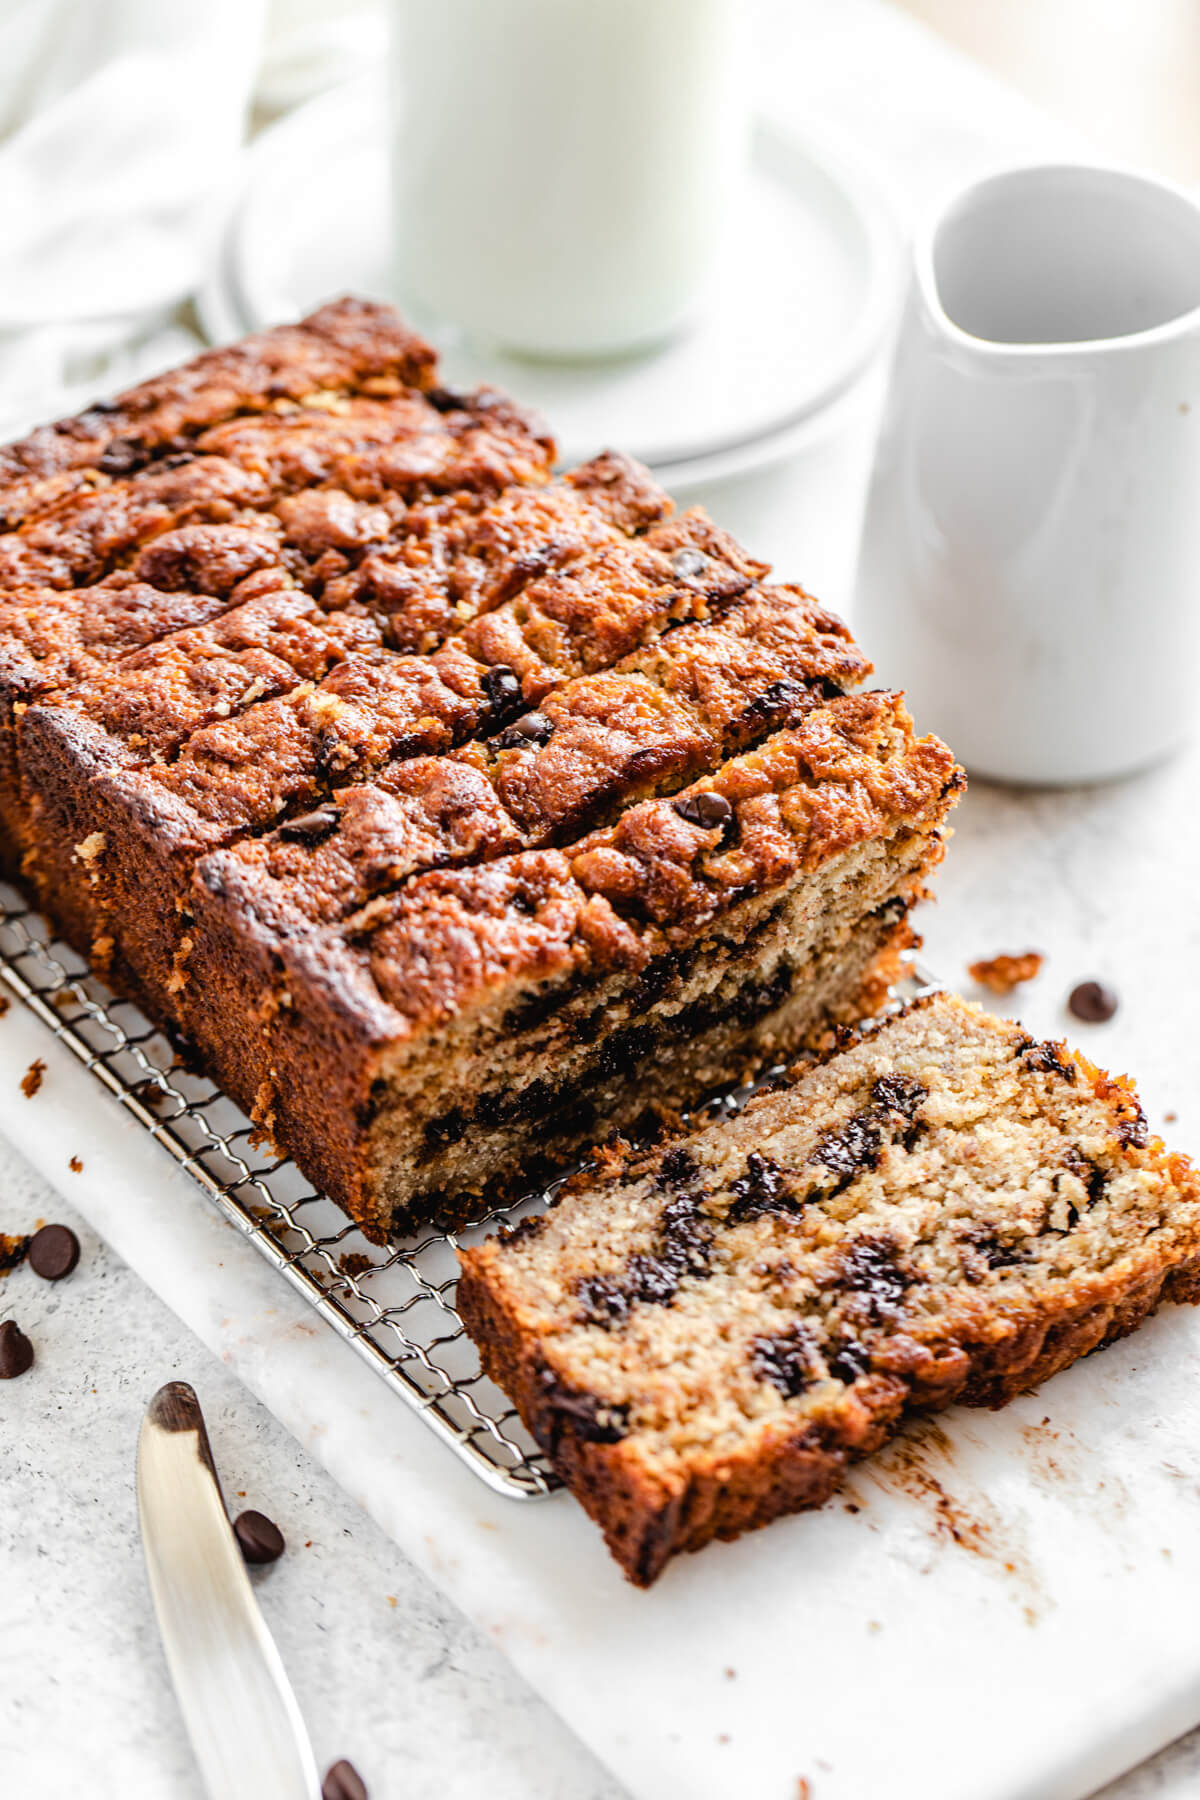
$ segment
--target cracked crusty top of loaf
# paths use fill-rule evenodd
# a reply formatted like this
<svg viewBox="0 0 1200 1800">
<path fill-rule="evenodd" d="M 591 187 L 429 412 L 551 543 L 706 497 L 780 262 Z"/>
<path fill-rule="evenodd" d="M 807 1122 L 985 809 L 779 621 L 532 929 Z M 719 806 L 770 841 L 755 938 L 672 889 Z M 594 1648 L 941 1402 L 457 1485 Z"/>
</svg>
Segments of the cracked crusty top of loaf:
<svg viewBox="0 0 1200 1800">
<path fill-rule="evenodd" d="M 677 793 L 631 804 L 614 823 L 561 848 L 515 849 L 519 834 L 472 762 L 444 758 L 401 765 L 409 780 L 398 793 L 385 784 L 346 791 L 338 818 L 318 825 L 307 842 L 280 832 L 203 860 L 201 880 L 212 880 L 222 907 L 249 909 L 301 955 L 296 941 L 302 921 L 325 924 L 319 956 L 344 981 L 353 962 L 394 1012 L 397 1027 L 413 1034 L 510 989 L 645 966 L 676 944 L 690 943 L 750 895 L 770 892 L 875 838 L 934 829 L 963 781 L 950 752 L 935 738 L 918 739 L 899 696 L 866 692 L 835 698 Z"/>
<path fill-rule="evenodd" d="M 585 1445 L 597 1468 L 607 1458 L 607 1488 L 592 1468 L 592 1503 L 620 1555 L 628 1556 L 627 1522 L 613 1514 L 613 1492 L 639 1484 L 651 1512 L 674 1500 L 680 1544 L 650 1535 L 651 1559 L 686 1545 L 687 1493 L 716 1471 L 727 1485 L 787 1444 L 839 1454 L 871 1442 L 871 1420 L 956 1397 L 995 1404 L 1132 1323 L 1175 1275 L 1188 1298 L 1200 1252 L 1200 1186 L 1189 1162 L 1150 1138 L 1133 1089 L 1057 1043 L 1036 1043 L 1020 1028 L 943 994 L 915 1006 L 729 1118 L 569 1184 L 549 1210 L 463 1254 L 462 1305 L 489 1369 L 509 1390 L 551 1456 Z M 580 1476 L 570 1454 L 562 1460 L 569 1480 Z"/>
<path fill-rule="evenodd" d="M 650 797 L 677 793 L 859 683 L 871 668 L 840 621 L 799 589 L 765 585 L 768 570 L 696 510 L 679 515 L 645 470 L 610 452 L 555 478 L 545 429 L 499 395 L 438 389 L 431 359 L 388 311 L 342 301 L 301 324 L 219 352 L 9 449 L 9 529 L 0 542 L 0 683 L 21 719 L 30 785 L 59 785 L 62 764 L 86 767 L 126 820 L 171 847 L 172 905 L 186 913 L 192 864 L 204 891 L 254 889 L 264 920 L 281 904 L 314 923 L 337 923 L 426 871 L 576 843 Z M 835 719 L 839 784 L 855 731 L 888 730 L 885 700 Z M 107 873 L 101 852 L 87 871 L 96 907 L 103 908 Z M 819 758 L 791 773 L 801 787 L 820 780 Z"/>
</svg>

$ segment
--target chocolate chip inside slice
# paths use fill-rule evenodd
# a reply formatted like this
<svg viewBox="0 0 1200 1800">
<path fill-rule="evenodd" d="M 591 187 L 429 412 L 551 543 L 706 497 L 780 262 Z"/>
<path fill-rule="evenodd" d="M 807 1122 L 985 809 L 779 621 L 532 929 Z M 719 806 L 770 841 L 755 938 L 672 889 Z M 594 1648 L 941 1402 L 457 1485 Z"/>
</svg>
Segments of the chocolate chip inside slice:
<svg viewBox="0 0 1200 1800">
<path fill-rule="evenodd" d="M 1068 1010 L 1079 1020 L 1089 1023 L 1104 1023 L 1112 1019 L 1119 1007 L 1119 999 L 1114 990 L 1099 981 L 1089 980 L 1075 986 L 1068 997 Z"/>
<path fill-rule="evenodd" d="M 685 797 L 674 803 L 674 809 L 680 817 L 707 830 L 722 828 L 731 820 L 733 810 L 729 801 L 717 793 L 704 791 Z"/>
<path fill-rule="evenodd" d="M 281 1556 L 285 1548 L 285 1541 L 278 1527 L 262 1513 L 254 1510 L 245 1510 L 234 1520 L 233 1528 L 245 1561 L 250 1564 L 259 1565 L 273 1563 Z"/>
<path fill-rule="evenodd" d="M 33 1345 L 12 1319 L 0 1323 L 0 1379 L 11 1379 L 26 1373 L 34 1363 Z"/>
<path fill-rule="evenodd" d="M 38 1230 L 33 1237 L 28 1252 L 29 1265 L 38 1276 L 49 1281 L 57 1281 L 70 1274 L 78 1264 L 80 1253 L 79 1240 L 73 1231 L 61 1224 L 49 1224 Z"/>
<path fill-rule="evenodd" d="M 278 836 L 284 840 L 310 844 L 318 843 L 336 828 L 340 815 L 340 809 L 334 806 L 326 806 L 298 816 L 280 825 L 278 829 Z"/>
<path fill-rule="evenodd" d="M 344 1758 L 331 1765 L 325 1777 L 321 1788 L 322 1800 L 368 1800 L 368 1792 L 364 1782 L 352 1764 Z"/>
</svg>

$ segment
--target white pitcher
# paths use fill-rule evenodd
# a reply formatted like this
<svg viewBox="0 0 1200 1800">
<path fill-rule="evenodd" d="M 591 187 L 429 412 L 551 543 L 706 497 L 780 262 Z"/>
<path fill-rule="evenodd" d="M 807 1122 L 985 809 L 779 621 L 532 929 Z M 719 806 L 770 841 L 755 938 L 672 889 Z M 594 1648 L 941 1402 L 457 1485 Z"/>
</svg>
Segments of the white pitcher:
<svg viewBox="0 0 1200 1800">
<path fill-rule="evenodd" d="M 1180 189 L 1141 175 L 1091 166 L 1026 167 L 982 180 L 959 195 L 915 244 L 913 277 L 865 517 L 853 622 L 885 682 L 905 688 L 921 726 L 940 732 L 972 771 L 989 778 L 1035 784 L 1095 781 L 1130 772 L 1175 748 L 1197 721 L 1200 671 L 1200 210 Z"/>
</svg>

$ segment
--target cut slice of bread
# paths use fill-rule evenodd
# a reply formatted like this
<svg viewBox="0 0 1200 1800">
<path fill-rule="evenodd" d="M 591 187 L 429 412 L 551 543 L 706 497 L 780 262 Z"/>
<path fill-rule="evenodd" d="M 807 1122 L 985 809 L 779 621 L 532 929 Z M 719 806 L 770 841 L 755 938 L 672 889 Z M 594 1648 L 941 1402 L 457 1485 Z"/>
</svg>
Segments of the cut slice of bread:
<svg viewBox="0 0 1200 1800">
<path fill-rule="evenodd" d="M 484 1360 L 636 1584 L 650 1584 L 671 1556 L 826 1500 L 853 1459 L 877 1447 L 911 1410 L 964 1402 L 995 1407 L 1133 1328 L 1163 1299 L 1200 1299 L 1200 1186 L 1189 1162 L 1150 1138 L 1133 1089 L 1059 1044 L 1043 1042 L 948 995 L 937 995 L 888 1020 L 727 1119 L 569 1185 L 551 1209 L 463 1254 L 459 1304 Z"/>
</svg>

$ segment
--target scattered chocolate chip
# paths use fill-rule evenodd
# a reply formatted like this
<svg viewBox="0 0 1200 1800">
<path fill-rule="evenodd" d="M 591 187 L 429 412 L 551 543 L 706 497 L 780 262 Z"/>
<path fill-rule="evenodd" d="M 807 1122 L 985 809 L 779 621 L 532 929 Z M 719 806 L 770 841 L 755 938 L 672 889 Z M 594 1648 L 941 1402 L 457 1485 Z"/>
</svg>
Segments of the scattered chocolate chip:
<svg viewBox="0 0 1200 1800">
<path fill-rule="evenodd" d="M 782 722 L 798 710 L 808 711 L 820 704 L 822 693 L 820 685 L 812 685 L 786 678 L 782 678 L 771 683 L 747 705 L 742 715 L 743 726 L 748 730 L 756 732 Z"/>
<path fill-rule="evenodd" d="M 870 1354 L 863 1345 L 853 1338 L 847 1336 L 829 1350 L 826 1359 L 828 1368 L 831 1375 L 848 1385 L 870 1371 Z"/>
<path fill-rule="evenodd" d="M 12 1319 L 0 1323 L 0 1379 L 10 1379 L 20 1376 L 29 1370 L 34 1360 L 33 1345 Z"/>
<path fill-rule="evenodd" d="M 547 1222 L 547 1215 L 543 1213 L 533 1213 L 512 1224 L 502 1226 L 498 1234 L 502 1241 L 509 1245 L 529 1242 L 541 1233 Z"/>
<path fill-rule="evenodd" d="M 1023 1266 L 1029 1262 L 1030 1258 L 1027 1246 L 1022 1242 L 1014 1244 L 1004 1244 L 997 1237 L 984 1235 L 976 1239 L 974 1246 L 985 1259 L 989 1269 L 993 1269 Z"/>
<path fill-rule="evenodd" d="M 704 1276 L 709 1272 L 714 1226 L 701 1209 L 703 1190 L 680 1193 L 662 1209 L 653 1250 L 631 1256 L 623 1272 L 612 1276 L 587 1278 L 578 1284 L 582 1322 L 608 1327 L 624 1320 L 634 1304 L 670 1305 L 685 1275 Z"/>
<path fill-rule="evenodd" d="M 873 1323 L 886 1323 L 894 1317 L 916 1277 L 900 1264 L 896 1245 L 887 1237 L 871 1238 L 864 1237 L 854 1241 L 838 1255 L 834 1283 L 851 1296 L 855 1309 Z"/>
<path fill-rule="evenodd" d="M 706 568 L 708 561 L 707 557 L 696 549 L 684 547 L 675 552 L 670 559 L 672 571 L 680 580 L 690 580 L 702 574 Z"/>
<path fill-rule="evenodd" d="M 911 1121 L 920 1105 L 928 1094 L 928 1089 L 918 1080 L 900 1075 L 889 1075 L 880 1078 L 873 1084 L 872 1099 L 879 1106 L 896 1113 Z"/>
<path fill-rule="evenodd" d="M 1112 1019 L 1119 1007 L 1119 998 L 1112 988 L 1096 980 L 1088 980 L 1075 986 L 1068 997 L 1067 1006 L 1072 1015 L 1084 1023 L 1104 1023 Z"/>
<path fill-rule="evenodd" d="M 467 409 L 468 397 L 457 391 L 443 387 L 435 387 L 426 391 L 425 397 L 431 406 L 442 414 Z"/>
<path fill-rule="evenodd" d="M 1048 1040 L 1040 1043 L 1025 1039 L 1018 1048 L 1018 1053 L 1028 1069 L 1058 1074 L 1071 1084 L 1077 1079 L 1077 1070 L 1073 1061 L 1063 1059 L 1064 1045 Z"/>
<path fill-rule="evenodd" d="M 145 465 L 149 460 L 149 452 L 144 446 L 126 438 L 114 438 L 97 460 L 96 468 L 105 474 L 122 475 L 131 473 Z"/>
<path fill-rule="evenodd" d="M 285 1541 L 278 1527 L 262 1513 L 254 1510 L 245 1510 L 232 1523 L 245 1562 L 257 1566 L 272 1563 L 281 1556 L 285 1548 Z"/>
<path fill-rule="evenodd" d="M 605 1444 L 619 1442 L 627 1433 L 627 1409 L 621 1405 L 604 1401 L 593 1393 L 575 1390 L 562 1383 L 551 1369 L 542 1369 L 540 1378 L 549 1412 L 548 1427 L 543 1434 L 547 1441 L 542 1446 L 553 1457 L 564 1430 L 568 1425 L 580 1441 Z"/>
<path fill-rule="evenodd" d="M 82 1172 L 84 1167 L 82 1160 L 76 1155 L 72 1155 L 69 1160 L 68 1166 L 71 1172 L 78 1173 Z"/>
<path fill-rule="evenodd" d="M 667 1151 L 663 1156 L 660 1168 L 660 1176 L 663 1183 L 670 1186 L 679 1186 L 695 1178 L 699 1174 L 698 1165 L 688 1151 L 680 1146 Z"/>
<path fill-rule="evenodd" d="M 1087 1190 L 1089 1208 L 1098 1202 L 1104 1193 L 1107 1182 L 1107 1174 L 1103 1167 L 1095 1163 L 1076 1146 L 1069 1146 L 1064 1155 L 1064 1166 L 1081 1181 Z"/>
<path fill-rule="evenodd" d="M 1131 1101 L 1132 1111 L 1130 1115 L 1121 1119 L 1116 1130 L 1119 1140 L 1124 1147 L 1144 1148 L 1148 1140 L 1148 1122 L 1139 1103 Z"/>
<path fill-rule="evenodd" d="M 278 827 L 278 836 L 287 841 L 293 841 L 311 845 L 318 843 L 333 832 L 340 818 L 340 808 L 331 805 L 316 809 L 285 822 Z"/>
<path fill-rule="evenodd" d="M 368 1790 L 354 1766 L 348 1760 L 342 1759 L 332 1765 L 325 1775 L 321 1790 L 322 1800 L 368 1800 Z"/>
<path fill-rule="evenodd" d="M 78 1264 L 80 1252 L 79 1240 L 71 1229 L 61 1224 L 48 1224 L 35 1233 L 31 1242 L 28 1255 L 29 1265 L 38 1276 L 49 1281 L 57 1281 L 70 1274 Z"/>
<path fill-rule="evenodd" d="M 859 1173 L 876 1169 L 880 1160 L 882 1143 L 879 1125 L 865 1114 L 855 1114 L 840 1131 L 825 1133 L 819 1139 L 808 1160 L 823 1166 L 835 1175 L 841 1177 L 843 1187 Z"/>
<path fill-rule="evenodd" d="M 506 665 L 496 665 L 485 670 L 480 679 L 480 685 L 488 700 L 497 723 L 505 724 L 520 706 L 523 698 L 521 684 L 513 669 Z"/>
<path fill-rule="evenodd" d="M 498 749 L 525 748 L 533 744 L 540 745 L 546 743 L 553 733 L 553 722 L 542 712 L 534 710 L 515 720 L 495 741 Z"/>
<path fill-rule="evenodd" d="M 814 1337 L 805 1325 L 797 1324 L 777 1336 L 754 1338 L 751 1342 L 751 1363 L 756 1373 L 775 1387 L 786 1397 L 794 1397 L 805 1391 L 821 1373 Z"/>
<path fill-rule="evenodd" d="M 31 1064 L 21 1079 L 20 1088 L 25 1097 L 32 1099 L 41 1088 L 46 1067 L 43 1059 L 37 1058 Z"/>
<path fill-rule="evenodd" d="M 737 1225 L 776 1213 L 799 1210 L 798 1205 L 788 1193 L 783 1172 L 774 1160 L 756 1151 L 748 1155 L 744 1174 L 732 1183 L 731 1191 L 734 1197 L 726 1218 L 727 1225 Z"/>
<path fill-rule="evenodd" d="M 625 1319 L 628 1315 L 633 1298 L 627 1286 L 618 1277 L 594 1276 L 582 1279 L 575 1290 L 579 1303 L 579 1318 L 582 1323 L 608 1327 Z"/>
<path fill-rule="evenodd" d="M 673 802 L 673 809 L 684 820 L 707 830 L 722 828 L 727 825 L 733 814 L 733 809 L 729 801 L 721 795 L 708 791 L 702 791 Z"/>
</svg>

